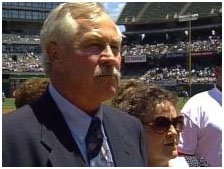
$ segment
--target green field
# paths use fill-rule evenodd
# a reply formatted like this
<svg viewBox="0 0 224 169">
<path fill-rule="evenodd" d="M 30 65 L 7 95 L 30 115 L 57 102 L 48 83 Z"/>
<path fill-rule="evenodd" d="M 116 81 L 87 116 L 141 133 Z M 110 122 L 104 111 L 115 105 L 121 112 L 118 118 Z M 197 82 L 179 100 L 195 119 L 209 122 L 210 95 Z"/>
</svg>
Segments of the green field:
<svg viewBox="0 0 224 169">
<path fill-rule="evenodd" d="M 14 110 L 15 110 L 15 105 L 14 103 L 15 99 L 13 98 L 6 98 L 4 103 L 3 104 L 2 109 L 3 109 L 2 113 L 4 113 L 2 114 L 10 112 Z M 177 105 L 177 109 L 178 111 L 181 110 L 181 109 L 185 103 L 187 101 L 185 100 L 181 97 L 179 97 L 178 100 Z M 111 105 L 111 101 L 109 100 L 107 101 L 105 101 L 104 104 L 109 105 Z"/>
<path fill-rule="evenodd" d="M 14 104 L 15 100 L 14 98 L 6 98 L 4 102 L 3 103 L 2 107 L 3 111 L 2 110 L 3 115 L 5 113 L 7 113 L 11 111 L 15 110 L 15 102 Z"/>
</svg>

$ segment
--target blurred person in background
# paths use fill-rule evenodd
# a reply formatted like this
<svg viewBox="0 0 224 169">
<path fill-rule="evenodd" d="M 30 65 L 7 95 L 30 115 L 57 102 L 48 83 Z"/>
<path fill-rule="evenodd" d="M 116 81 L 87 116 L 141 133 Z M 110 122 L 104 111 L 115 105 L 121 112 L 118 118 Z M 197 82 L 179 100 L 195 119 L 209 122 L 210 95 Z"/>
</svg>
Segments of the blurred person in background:
<svg viewBox="0 0 224 169">
<path fill-rule="evenodd" d="M 26 105 L 9 114 L 3 115 L 3 145 L 2 162 L 4 166 L 71 166 L 75 166 L 79 167 L 84 166 L 98 167 L 127 166 L 138 167 L 147 165 L 145 153 L 144 134 L 142 126 L 139 120 L 110 107 L 102 105 L 102 102 L 111 98 L 115 93 L 119 84 L 120 76 L 121 54 L 120 56 L 122 36 L 118 28 L 114 22 L 105 11 L 100 3 L 82 2 L 75 2 L 61 4 L 50 12 L 44 24 L 40 34 L 40 41 L 44 57 L 44 65 L 46 74 L 50 77 L 50 82 L 45 93 L 36 101 L 32 104 Z"/>
<path fill-rule="evenodd" d="M 177 148 L 179 140 L 179 136 L 183 129 L 184 125 L 184 117 L 177 112 L 175 108 L 175 104 L 177 99 L 176 95 L 162 88 L 155 86 L 146 85 L 144 82 L 132 80 L 127 83 L 127 84 L 120 88 L 115 96 L 112 101 L 113 106 L 120 109 L 125 112 L 136 117 L 141 120 L 145 131 L 146 137 L 146 147 L 148 159 L 148 167 L 205 167 L 210 165 L 202 158 L 197 156 L 178 156 L 178 150 Z"/>
<path fill-rule="evenodd" d="M 38 100 L 42 95 L 45 91 L 49 83 L 49 79 L 45 78 L 30 78 L 25 81 L 16 89 L 15 94 L 15 105 L 17 109 L 27 104 L 32 103 Z"/>
<path fill-rule="evenodd" d="M 222 167 L 222 128 L 223 120 L 222 115 L 223 117 L 222 102 L 222 54 L 220 53 L 213 56 L 213 62 L 215 66 L 215 75 L 217 80 L 217 84 L 215 85 L 213 89 L 197 94 L 190 99 L 188 101 L 184 106 L 180 112 L 185 116 L 185 125 L 184 130 L 181 134 L 179 148 L 179 152 L 182 154 L 194 155 L 198 155 L 204 157 L 209 164 L 214 167 Z"/>
<path fill-rule="evenodd" d="M 5 93 L 6 92 L 2 91 L 2 103 L 4 103 L 6 98 Z"/>
</svg>

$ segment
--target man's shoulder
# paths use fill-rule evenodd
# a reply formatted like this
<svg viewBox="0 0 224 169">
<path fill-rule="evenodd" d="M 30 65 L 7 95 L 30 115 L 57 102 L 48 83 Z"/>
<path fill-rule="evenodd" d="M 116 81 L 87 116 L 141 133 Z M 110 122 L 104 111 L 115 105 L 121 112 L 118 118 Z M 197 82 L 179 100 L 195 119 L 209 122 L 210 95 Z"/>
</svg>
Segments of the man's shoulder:
<svg viewBox="0 0 224 169">
<path fill-rule="evenodd" d="M 143 131 L 143 128 L 141 123 L 140 120 L 133 116 L 119 110 L 115 108 L 106 106 L 104 107 L 103 108 L 103 124 L 108 127 L 106 128 L 115 131 L 121 131 L 121 130 L 127 133 L 128 133 L 129 136 L 134 138 L 135 136 L 139 137 L 139 133 Z M 132 131 L 132 133 L 131 134 L 128 132 Z"/>
<path fill-rule="evenodd" d="M 6 122 L 7 120 L 7 123 L 11 121 L 14 122 L 12 121 L 16 122 L 19 119 L 24 120 L 28 120 L 26 119 L 30 116 L 32 116 L 33 112 L 32 114 L 32 110 L 30 106 L 30 105 L 24 105 L 24 106 L 9 113 L 5 114 L 4 113 L 2 117 L 3 119 L 3 125 L 5 120 Z"/>
<path fill-rule="evenodd" d="M 205 91 L 198 93 L 191 97 L 189 100 L 197 100 L 202 98 L 206 96 L 207 98 L 208 94 L 208 91 Z"/>
<path fill-rule="evenodd" d="M 197 105 L 204 104 L 206 105 L 208 103 L 214 100 L 214 99 L 217 100 L 217 98 L 220 94 L 220 96 L 222 95 L 220 91 L 216 88 L 215 87 L 211 89 L 197 94 L 192 97 L 188 100 L 188 102 L 193 103 L 197 102 Z"/>
<path fill-rule="evenodd" d="M 26 105 L 14 111 L 3 115 L 2 118 L 2 126 L 3 134 L 10 134 L 15 133 L 21 130 L 26 129 L 24 130 L 32 129 L 38 122 L 38 121 L 30 105 Z"/>
<path fill-rule="evenodd" d="M 124 122 L 130 121 L 135 122 L 139 122 L 139 120 L 135 117 L 131 115 L 130 115 L 127 113 L 113 107 L 108 106 L 104 105 L 102 106 L 103 108 L 104 115 L 108 116 L 108 117 L 117 121 L 122 121 L 122 122 L 126 121 Z"/>
<path fill-rule="evenodd" d="M 190 107 L 194 106 L 192 107 L 201 106 L 204 102 L 205 104 L 206 99 L 207 99 L 209 98 L 208 91 L 203 91 L 205 92 L 201 92 L 197 94 L 196 94 L 189 99 L 185 104 L 184 107 Z"/>
<path fill-rule="evenodd" d="M 185 104 L 181 110 L 181 113 L 185 115 L 196 123 L 196 121 L 202 117 L 207 117 L 210 112 L 213 112 L 214 108 L 215 107 L 210 105 L 214 105 L 214 100 L 209 94 L 210 91 L 213 90 L 212 88 L 211 90 L 205 91 L 197 94 L 190 98 Z"/>
</svg>

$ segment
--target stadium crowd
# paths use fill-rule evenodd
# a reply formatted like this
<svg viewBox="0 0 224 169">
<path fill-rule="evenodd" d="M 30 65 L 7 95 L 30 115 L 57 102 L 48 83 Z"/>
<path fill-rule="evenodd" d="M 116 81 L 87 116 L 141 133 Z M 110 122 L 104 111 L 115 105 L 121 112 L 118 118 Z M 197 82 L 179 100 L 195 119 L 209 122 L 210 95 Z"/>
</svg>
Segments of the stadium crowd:
<svg viewBox="0 0 224 169">
<path fill-rule="evenodd" d="M 164 67 L 149 69 L 144 75 L 140 77 L 140 79 L 150 83 L 153 82 L 167 82 L 184 83 L 188 83 L 189 79 L 189 71 L 188 71 L 180 65 L 175 65 L 177 66 L 169 67 Z M 215 83 L 215 76 L 213 68 L 205 67 L 204 68 L 192 69 L 191 73 L 192 79 L 192 83 Z"/>
<path fill-rule="evenodd" d="M 4 34 L 2 35 L 3 43 L 12 42 L 22 42 L 20 43 L 29 42 L 34 42 L 39 43 L 40 39 L 39 35 L 24 35 L 20 34 L 22 35 L 14 34 Z"/>
<path fill-rule="evenodd" d="M 2 68 L 3 72 L 43 72 L 43 68 L 41 64 L 40 55 L 31 53 L 22 54 L 18 54 L 19 53 L 15 54 L 3 54 L 2 57 Z"/>
<path fill-rule="evenodd" d="M 164 43 L 148 44 L 140 45 L 142 44 L 136 44 L 124 45 L 123 47 L 123 51 L 122 56 L 131 55 L 144 55 L 148 56 L 153 55 L 151 56 L 159 55 L 163 55 L 173 53 L 187 53 L 189 45 L 189 42 L 179 41 L 175 42 L 177 43 L 168 44 Z M 222 49 L 222 41 L 220 37 L 218 36 L 210 36 L 208 39 L 204 40 L 198 40 L 192 41 L 191 48 L 191 52 L 200 52 L 217 51 L 221 51 Z"/>
</svg>

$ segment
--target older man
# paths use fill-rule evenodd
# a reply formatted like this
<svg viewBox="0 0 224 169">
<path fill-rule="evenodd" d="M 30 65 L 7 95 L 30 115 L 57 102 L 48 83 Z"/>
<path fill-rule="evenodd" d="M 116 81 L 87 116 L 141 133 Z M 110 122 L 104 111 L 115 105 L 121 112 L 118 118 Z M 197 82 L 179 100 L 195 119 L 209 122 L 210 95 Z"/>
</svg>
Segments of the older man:
<svg viewBox="0 0 224 169">
<path fill-rule="evenodd" d="M 121 58 L 120 54 L 121 38 L 121 34 L 115 24 L 106 13 L 99 3 L 66 3 L 60 5 L 50 13 L 44 24 L 40 35 L 42 48 L 44 56 L 44 62 L 45 70 L 51 81 L 46 91 L 39 100 L 29 105 L 27 105 L 9 114 L 3 116 L 3 166 L 145 166 L 146 162 L 142 127 L 139 121 L 134 118 L 109 107 L 101 105 L 101 102 L 111 98 L 115 93 L 119 83 L 120 73 L 119 73 Z"/>
</svg>

